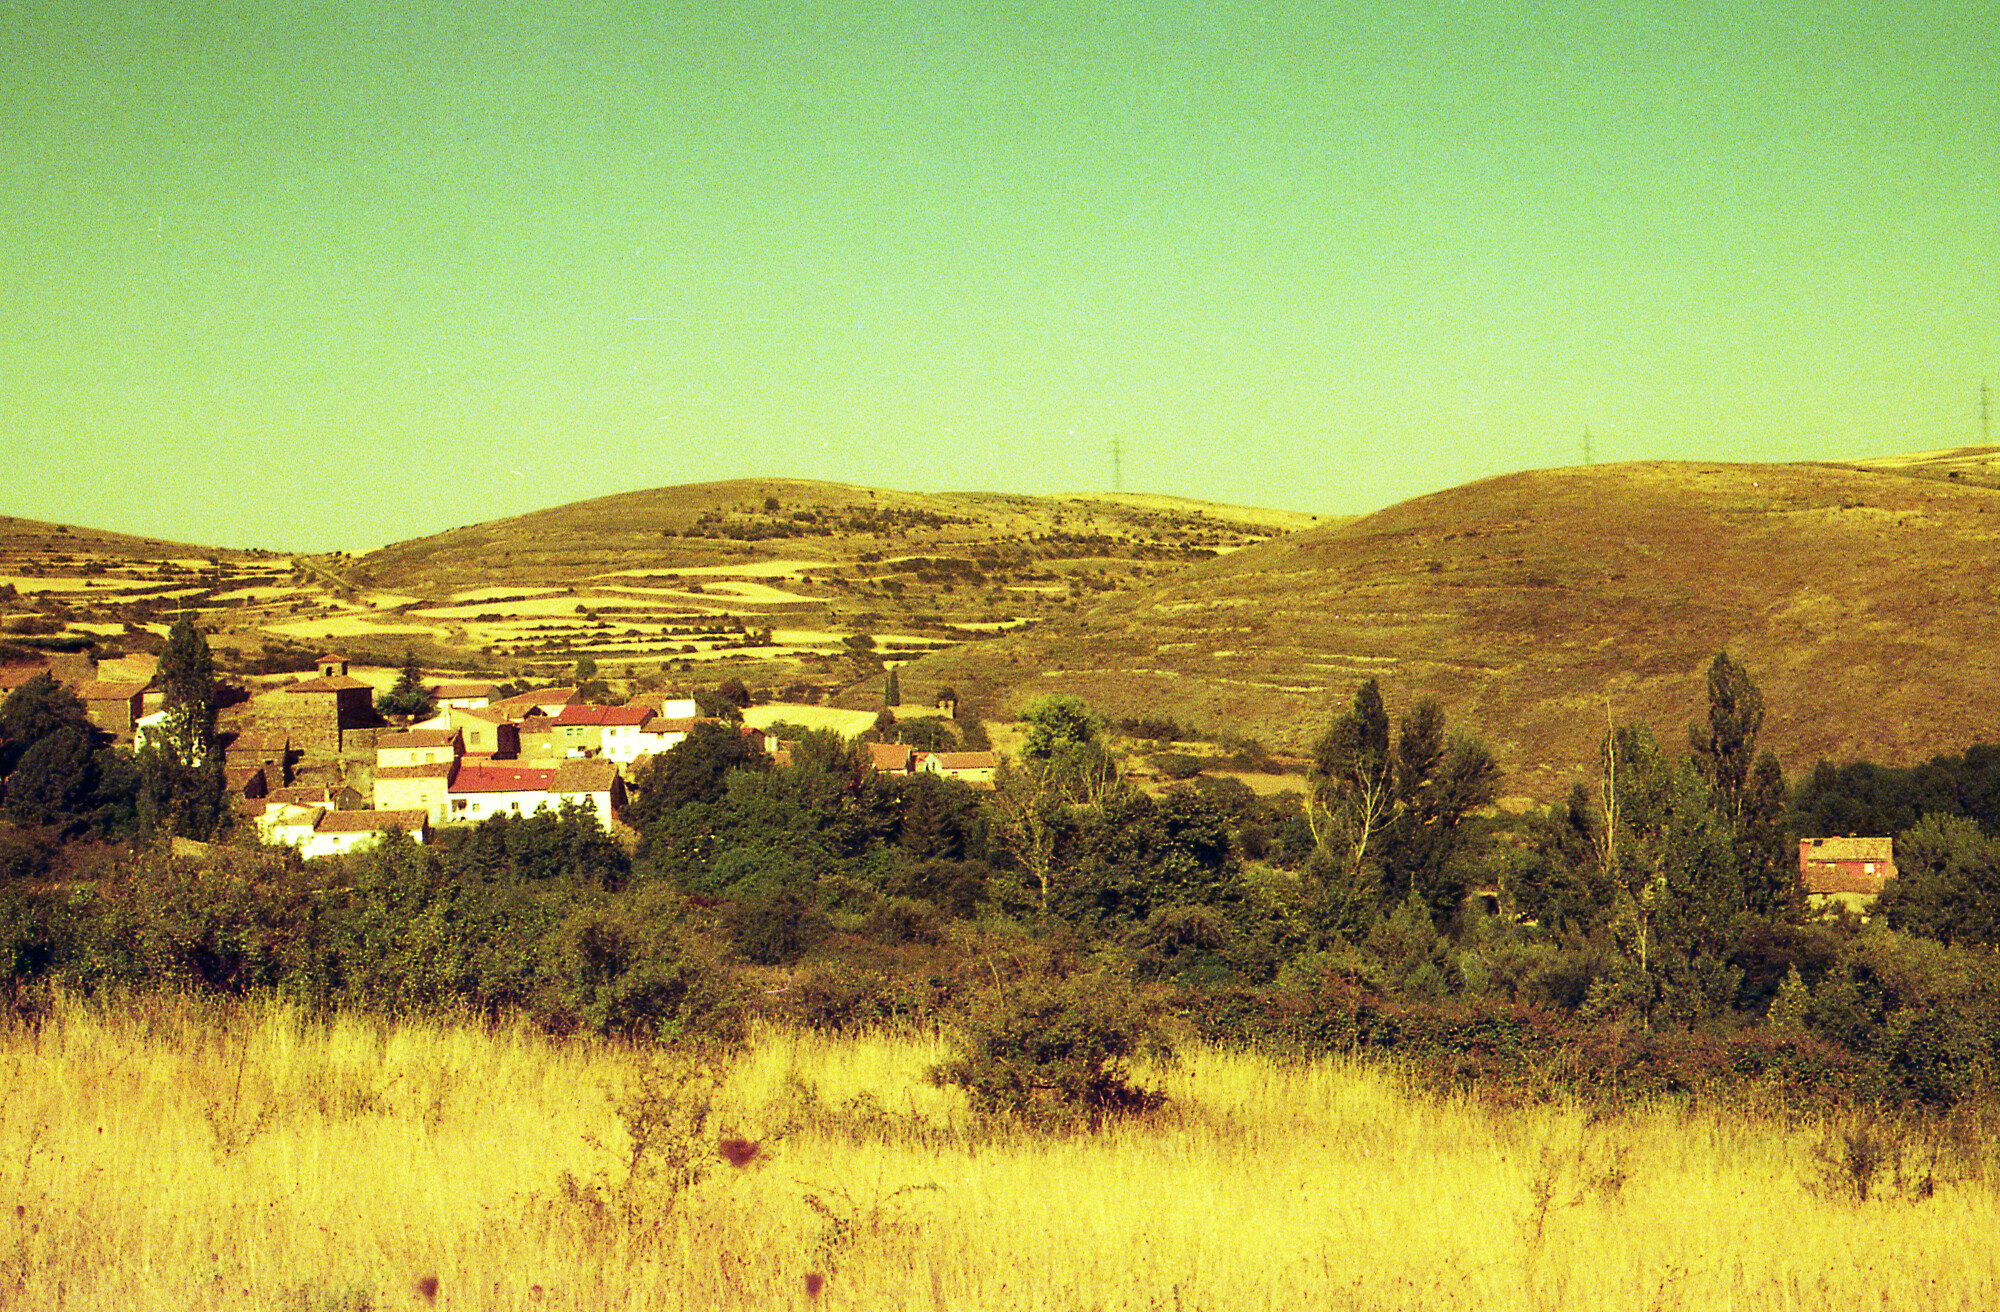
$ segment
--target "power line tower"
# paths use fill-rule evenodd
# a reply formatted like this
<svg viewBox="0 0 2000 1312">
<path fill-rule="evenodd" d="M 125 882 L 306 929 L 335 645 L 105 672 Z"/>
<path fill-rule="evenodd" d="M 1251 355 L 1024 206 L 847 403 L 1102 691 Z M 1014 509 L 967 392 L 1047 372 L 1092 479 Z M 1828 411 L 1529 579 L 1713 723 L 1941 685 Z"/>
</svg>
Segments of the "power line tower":
<svg viewBox="0 0 2000 1312">
<path fill-rule="evenodd" d="M 1991 445 L 1991 390 L 1989 381 L 1982 380 L 1980 391 L 1981 409 L 1981 444 Z"/>
<path fill-rule="evenodd" d="M 1114 433 L 1111 438 L 1112 470 L 1113 493 L 1122 493 L 1122 438 L 1120 434 Z"/>
<path fill-rule="evenodd" d="M 1594 448 L 1592 434 L 1588 425 L 1584 426 L 1582 442 L 1583 446 L 1583 463 L 1587 466 L 1594 464 Z"/>
</svg>

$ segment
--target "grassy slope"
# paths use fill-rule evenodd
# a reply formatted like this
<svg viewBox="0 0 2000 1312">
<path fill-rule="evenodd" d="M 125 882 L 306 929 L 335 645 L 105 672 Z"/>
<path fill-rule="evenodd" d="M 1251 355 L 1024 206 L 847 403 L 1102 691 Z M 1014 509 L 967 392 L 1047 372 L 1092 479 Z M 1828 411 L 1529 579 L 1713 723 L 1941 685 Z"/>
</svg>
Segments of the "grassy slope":
<svg viewBox="0 0 2000 1312">
<path fill-rule="evenodd" d="M 2000 658 L 1992 642 L 2000 495 L 1986 487 L 1855 467 L 1644 463 L 1519 473 L 1413 500 L 1351 523 L 1280 538 L 1108 600 L 1079 618 L 927 659 L 903 677 L 905 687 L 948 681 L 1002 711 L 1044 691 L 1073 690 L 1116 715 L 1167 710 L 1191 722 L 1242 729 L 1282 747 L 1304 748 L 1365 677 L 1380 677 L 1394 713 L 1422 694 L 1441 698 L 1453 724 L 1484 736 L 1503 760 L 1510 792 L 1550 799 L 1583 771 L 1610 713 L 1651 722 L 1671 748 L 1703 704 L 1703 674 L 1712 654 L 1725 646 L 1749 666 L 1768 696 L 1765 742 L 1796 772 L 1820 757 L 1910 763 L 1994 733 L 1991 707 L 2000 701 Z"/>
<path fill-rule="evenodd" d="M 1162 498 L 1029 497 L 984 493 L 909 493 L 802 480 L 758 479 L 686 485 L 626 493 L 477 524 L 382 548 L 362 559 L 361 566 L 380 586 L 437 589 L 523 582 L 552 585 L 618 569 L 668 569 L 775 559 L 839 562 L 856 560 L 864 553 L 914 553 L 1028 542 L 1048 533 L 1123 535 L 1167 544 L 1226 548 L 1316 523 L 1315 517 Z M 880 528 L 750 542 L 661 535 L 663 529 L 682 534 L 708 514 L 747 524 L 779 522 L 798 511 L 878 519 Z M 762 510 L 767 496 L 780 504 L 776 516 Z"/>
<path fill-rule="evenodd" d="M 1815 1190 L 1824 1127 L 1668 1108 L 1602 1116 L 1562 1104 L 1508 1110 L 1406 1097 L 1379 1071 L 1195 1050 L 1177 1069 L 1141 1073 L 1170 1091 L 1179 1115 L 1090 1138 L 977 1142 L 965 1134 L 962 1108 L 920 1078 L 932 1042 L 767 1035 L 731 1074 L 708 1132 L 687 1141 L 712 1173 L 667 1212 L 660 1189 L 614 1194 L 604 1211 L 565 1191 L 562 1179 L 623 1181 L 627 1139 L 611 1109 L 645 1058 L 629 1048 L 553 1043 L 501 1029 L 305 1019 L 280 1010 L 223 1016 L 162 996 L 111 1011 L 64 1002 L 43 1026 L 0 1034 L 0 1158 L 8 1165 L 0 1269 L 9 1308 L 390 1309 L 435 1307 L 521 1310 L 645 1307 L 949 1309 L 1165 1308 L 1512 1309 L 1983 1307 L 2000 1295 L 1990 1251 L 1997 1202 L 1990 1183 L 1951 1163 L 1933 1199 L 1840 1204 Z M 733 1171 L 713 1156 L 720 1133 L 766 1141 L 760 1161 Z M 822 1112 L 772 1144 L 809 1086 Z M 812 1272 L 825 1279 L 816 1305 L 804 1292 Z"/>
</svg>

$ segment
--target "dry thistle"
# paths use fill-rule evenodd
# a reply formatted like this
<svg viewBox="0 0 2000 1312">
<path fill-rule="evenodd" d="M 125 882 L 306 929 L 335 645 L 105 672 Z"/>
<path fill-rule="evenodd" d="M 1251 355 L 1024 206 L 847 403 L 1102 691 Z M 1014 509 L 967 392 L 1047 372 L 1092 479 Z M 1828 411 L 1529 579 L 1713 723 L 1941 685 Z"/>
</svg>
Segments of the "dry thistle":
<svg viewBox="0 0 2000 1312">
<path fill-rule="evenodd" d="M 804 1280 L 805 1292 L 809 1300 L 817 1301 L 822 1291 L 824 1284 L 824 1276 L 818 1272 L 810 1272 L 805 1275 Z"/>
<path fill-rule="evenodd" d="M 732 1166 L 741 1169 L 751 1164 L 759 1155 L 762 1149 L 761 1142 L 739 1137 L 722 1138 L 718 1145 L 718 1151 L 722 1158 Z"/>
<path fill-rule="evenodd" d="M 415 1283 L 415 1292 L 429 1304 L 435 1305 L 440 1283 L 438 1277 L 433 1274 L 426 1274 L 418 1279 Z"/>
</svg>

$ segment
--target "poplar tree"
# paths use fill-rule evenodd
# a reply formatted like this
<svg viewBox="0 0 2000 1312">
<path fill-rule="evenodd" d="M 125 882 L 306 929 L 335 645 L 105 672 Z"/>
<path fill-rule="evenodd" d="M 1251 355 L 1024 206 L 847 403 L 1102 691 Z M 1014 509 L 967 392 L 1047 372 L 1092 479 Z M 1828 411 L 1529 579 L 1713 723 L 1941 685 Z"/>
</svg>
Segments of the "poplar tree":
<svg viewBox="0 0 2000 1312">
<path fill-rule="evenodd" d="M 140 756 L 142 780 L 141 817 L 146 826 L 164 828 L 172 834 L 205 839 L 213 835 L 222 817 L 223 761 L 217 738 L 217 698 L 212 654 L 204 637 L 184 615 L 170 630 L 157 672 L 164 693 L 164 720 Z"/>
</svg>

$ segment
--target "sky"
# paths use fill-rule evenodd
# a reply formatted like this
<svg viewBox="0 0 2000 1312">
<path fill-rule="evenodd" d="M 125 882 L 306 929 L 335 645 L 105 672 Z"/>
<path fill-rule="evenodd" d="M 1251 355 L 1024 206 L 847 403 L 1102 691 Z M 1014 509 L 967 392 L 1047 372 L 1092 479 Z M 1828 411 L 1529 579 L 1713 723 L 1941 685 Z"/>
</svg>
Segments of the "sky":
<svg viewBox="0 0 2000 1312">
<path fill-rule="evenodd" d="M 616 491 L 736 477 L 803 477 L 919 491 L 1150 492 L 1342 516 L 1510 470 L 1635 459 L 1790 460 L 1878 455 L 1979 443 L 1982 379 L 2000 385 L 2000 48 L 1988 4 L 1439 2 L 1282 4 L 1069 0 L 497 4 L 343 0 L 0 0 L 0 455 L 0 512 L 220 546 L 349 551 Z"/>
</svg>

